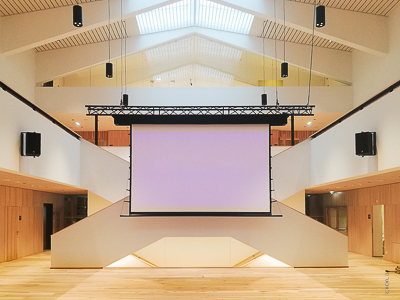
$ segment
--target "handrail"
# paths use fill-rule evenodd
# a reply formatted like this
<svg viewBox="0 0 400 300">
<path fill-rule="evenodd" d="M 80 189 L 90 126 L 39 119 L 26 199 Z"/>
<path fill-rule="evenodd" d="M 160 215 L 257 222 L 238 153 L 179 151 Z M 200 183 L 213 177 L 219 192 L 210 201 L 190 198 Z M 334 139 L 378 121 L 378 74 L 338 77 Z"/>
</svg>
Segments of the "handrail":
<svg viewBox="0 0 400 300">
<path fill-rule="evenodd" d="M 71 130 L 67 127 L 51 116 L 31 102 L 14 90 L 1 81 L 0 82 L 0 86 L 3 90 L 7 92 L 40 114 L 65 131 L 73 136 L 79 140 L 81 139 L 80 135 Z"/>
<path fill-rule="evenodd" d="M 379 93 L 360 105 L 355 108 L 336 120 L 320 130 L 309 137 L 313 139 L 317 137 L 330 129 L 353 115 L 359 111 L 360 111 L 371 104 L 390 93 L 395 89 L 399 87 L 400 85 L 400 80 L 390 86 Z"/>
</svg>

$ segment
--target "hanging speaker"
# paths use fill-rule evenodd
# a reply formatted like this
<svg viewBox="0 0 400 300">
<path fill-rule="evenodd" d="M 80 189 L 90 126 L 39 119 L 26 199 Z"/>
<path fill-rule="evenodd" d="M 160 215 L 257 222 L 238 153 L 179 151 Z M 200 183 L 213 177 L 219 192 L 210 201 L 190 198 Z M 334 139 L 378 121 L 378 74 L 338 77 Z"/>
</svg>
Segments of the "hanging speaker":
<svg viewBox="0 0 400 300">
<path fill-rule="evenodd" d="M 41 155 L 41 135 L 40 133 L 32 132 L 21 132 L 21 156 L 32 156 L 37 157 Z"/>
<path fill-rule="evenodd" d="M 262 94 L 261 96 L 261 100 L 263 101 L 261 101 L 262 105 L 267 105 L 267 94 Z"/>
<path fill-rule="evenodd" d="M 376 155 L 376 133 L 374 132 L 363 132 L 359 133 L 355 133 L 355 141 L 356 155 L 361 156 L 372 156 Z"/>
<path fill-rule="evenodd" d="M 78 5 L 74 5 L 73 8 L 73 25 L 76 27 L 82 27 L 83 25 L 83 12 L 82 7 Z"/>
<path fill-rule="evenodd" d="M 112 78 L 113 76 L 113 66 L 111 62 L 107 63 L 106 64 L 106 77 L 108 78 Z"/>
</svg>

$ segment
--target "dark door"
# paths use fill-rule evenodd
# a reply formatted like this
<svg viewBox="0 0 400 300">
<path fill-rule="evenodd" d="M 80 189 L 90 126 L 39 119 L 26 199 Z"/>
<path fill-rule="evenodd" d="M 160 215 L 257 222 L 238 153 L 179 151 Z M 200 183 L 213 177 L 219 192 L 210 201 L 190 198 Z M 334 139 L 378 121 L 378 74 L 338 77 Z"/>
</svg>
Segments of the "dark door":
<svg viewBox="0 0 400 300">
<path fill-rule="evenodd" d="M 43 212 L 43 250 L 47 250 L 51 249 L 51 236 L 53 232 L 53 204 L 49 204 L 45 203 L 44 205 Z"/>
</svg>

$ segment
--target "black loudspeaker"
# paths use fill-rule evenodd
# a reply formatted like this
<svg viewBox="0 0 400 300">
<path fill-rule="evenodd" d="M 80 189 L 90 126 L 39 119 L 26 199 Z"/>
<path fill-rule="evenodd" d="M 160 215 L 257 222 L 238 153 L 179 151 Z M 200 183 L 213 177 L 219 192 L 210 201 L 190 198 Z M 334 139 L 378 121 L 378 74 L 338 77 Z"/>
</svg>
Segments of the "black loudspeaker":
<svg viewBox="0 0 400 300">
<path fill-rule="evenodd" d="M 267 94 L 262 94 L 261 97 L 262 101 L 262 105 L 267 105 Z"/>
<path fill-rule="evenodd" d="M 40 133 L 32 132 L 21 132 L 21 156 L 32 156 L 37 157 L 41 155 L 41 135 Z"/>
<path fill-rule="evenodd" d="M 362 132 L 360 133 L 356 133 L 355 136 L 356 155 L 361 156 L 372 156 L 376 155 L 376 133 L 374 132 Z"/>
<path fill-rule="evenodd" d="M 122 103 L 123 106 L 128 106 L 128 94 L 123 94 Z"/>
</svg>

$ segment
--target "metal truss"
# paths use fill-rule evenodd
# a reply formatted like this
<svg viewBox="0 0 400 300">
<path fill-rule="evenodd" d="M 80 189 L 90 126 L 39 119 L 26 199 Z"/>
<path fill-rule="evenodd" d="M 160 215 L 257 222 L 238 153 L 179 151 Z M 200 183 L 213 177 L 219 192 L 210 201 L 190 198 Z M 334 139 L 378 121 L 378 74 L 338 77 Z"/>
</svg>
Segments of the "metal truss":
<svg viewBox="0 0 400 300">
<path fill-rule="evenodd" d="M 296 116 L 306 116 L 313 115 L 312 111 L 315 106 L 313 105 L 297 105 L 275 106 L 113 106 L 91 105 L 86 105 L 88 111 L 87 115 L 102 115 L 106 116 L 119 115 L 153 115 L 151 116 L 162 115 L 282 115 L 284 114 Z"/>
</svg>

